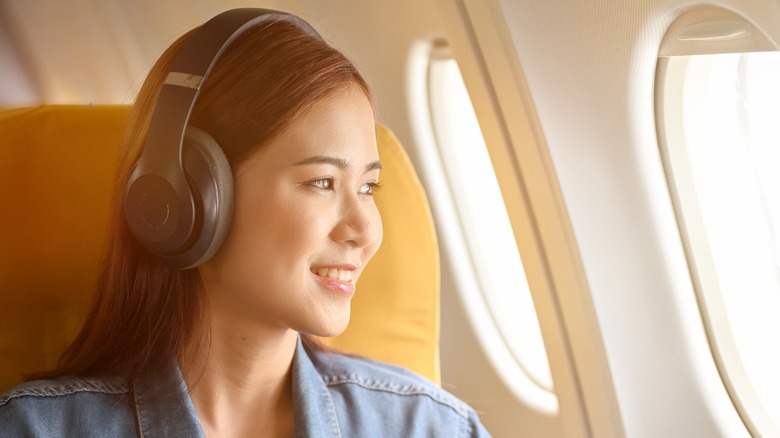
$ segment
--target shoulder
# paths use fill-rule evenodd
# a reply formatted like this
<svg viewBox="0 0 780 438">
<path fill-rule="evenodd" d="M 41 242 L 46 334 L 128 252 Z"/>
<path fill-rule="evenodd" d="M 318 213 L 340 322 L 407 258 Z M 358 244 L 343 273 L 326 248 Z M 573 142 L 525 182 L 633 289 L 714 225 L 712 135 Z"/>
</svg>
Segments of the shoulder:
<svg viewBox="0 0 780 438">
<path fill-rule="evenodd" d="M 106 425 L 110 424 L 117 425 L 128 423 L 125 419 L 132 420 L 130 405 L 129 386 L 121 379 L 75 378 L 59 378 L 61 379 L 32 381 L 17 386 L 0 395 L 0 429 L 11 432 L 12 436 L 55 436 L 63 431 L 76 433 L 87 432 L 86 436 L 101 429 L 97 428 L 85 431 L 81 428 L 85 426 Z"/>
<path fill-rule="evenodd" d="M 408 428 L 402 436 L 487 436 L 474 411 L 465 403 L 421 376 L 401 367 L 364 358 L 348 356 L 330 352 L 309 352 L 311 359 L 328 389 L 341 417 L 349 424 L 372 424 L 396 427 L 401 424 Z M 355 417 L 361 417 L 357 422 Z"/>
<path fill-rule="evenodd" d="M 450 409 L 459 415 L 464 416 L 468 415 L 469 408 L 466 404 L 420 375 L 401 367 L 365 358 L 348 356 L 330 352 L 315 352 L 312 359 L 323 380 L 328 387 L 355 387 L 370 391 L 384 392 L 399 396 L 420 397 L 424 397 L 435 403 L 439 404 Z"/>
<path fill-rule="evenodd" d="M 75 378 L 66 378 L 50 380 L 41 380 L 26 382 L 12 388 L 4 393 L 0 394 L 0 408 L 15 399 L 57 397 L 81 393 L 114 394 L 123 394 L 128 392 L 128 385 L 121 379 Z"/>
</svg>

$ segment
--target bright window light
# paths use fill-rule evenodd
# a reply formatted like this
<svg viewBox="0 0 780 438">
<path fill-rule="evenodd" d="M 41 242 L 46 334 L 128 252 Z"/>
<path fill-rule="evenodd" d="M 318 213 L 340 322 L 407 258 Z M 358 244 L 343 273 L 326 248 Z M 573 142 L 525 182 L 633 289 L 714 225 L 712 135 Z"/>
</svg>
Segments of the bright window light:
<svg viewBox="0 0 780 438">
<path fill-rule="evenodd" d="M 499 366 L 513 370 L 506 373 L 515 383 L 520 380 L 530 382 L 519 390 L 522 397 L 548 412 L 558 412 L 550 369 L 539 325 L 521 260 L 499 187 L 477 119 L 457 64 L 446 49 L 433 51 L 428 69 L 428 86 L 429 108 L 439 155 L 466 246 L 479 290 L 467 292 L 477 294 L 487 309 L 488 320 L 479 323 L 496 325 L 497 339 L 482 340 L 486 348 L 503 349 L 506 353 L 498 356 L 506 359 Z"/>
<path fill-rule="evenodd" d="M 680 212 L 684 217 L 688 248 L 706 314 L 707 328 L 720 361 L 720 368 L 735 401 L 760 434 L 780 433 L 780 349 L 777 338 L 780 333 L 780 52 L 759 52 L 669 57 L 664 90 L 667 150 L 678 194 Z"/>
</svg>

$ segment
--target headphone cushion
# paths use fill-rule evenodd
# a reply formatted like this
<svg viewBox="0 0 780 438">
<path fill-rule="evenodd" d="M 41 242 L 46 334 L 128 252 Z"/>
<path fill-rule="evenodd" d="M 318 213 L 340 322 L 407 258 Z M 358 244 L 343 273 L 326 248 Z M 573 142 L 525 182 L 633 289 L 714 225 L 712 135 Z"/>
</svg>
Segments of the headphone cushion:
<svg viewBox="0 0 780 438">
<path fill-rule="evenodd" d="M 196 266 L 210 259 L 221 246 L 229 230 L 232 221 L 234 192 L 233 175 L 229 162 L 222 149 L 213 137 L 203 130 L 193 127 L 187 127 L 185 134 L 186 155 L 193 154 L 195 157 L 185 159 L 185 170 L 197 187 L 197 191 L 201 198 L 200 203 L 203 210 L 203 220 L 201 231 L 192 249 L 194 253 L 187 257 L 190 261 L 190 267 Z M 208 177 L 201 176 L 207 168 Z M 200 170 L 190 169 L 191 166 Z"/>
</svg>

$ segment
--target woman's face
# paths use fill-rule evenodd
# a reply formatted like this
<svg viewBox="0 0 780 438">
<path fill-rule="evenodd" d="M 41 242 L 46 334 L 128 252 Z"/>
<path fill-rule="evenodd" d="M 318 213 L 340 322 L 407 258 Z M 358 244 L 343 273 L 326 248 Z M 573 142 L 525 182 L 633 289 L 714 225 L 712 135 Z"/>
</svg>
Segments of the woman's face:
<svg viewBox="0 0 780 438">
<path fill-rule="evenodd" d="M 289 329 L 321 336 L 334 336 L 346 329 L 350 314 L 350 303 L 358 277 L 378 248 L 382 239 L 382 224 L 372 193 L 380 174 L 372 107 L 361 89 L 352 87 L 320 102 L 269 144 L 260 148 L 234 170 L 235 194 L 233 222 L 225 242 L 213 259 L 201 266 L 200 272 L 212 312 L 212 320 L 218 318 L 251 329 Z"/>
</svg>

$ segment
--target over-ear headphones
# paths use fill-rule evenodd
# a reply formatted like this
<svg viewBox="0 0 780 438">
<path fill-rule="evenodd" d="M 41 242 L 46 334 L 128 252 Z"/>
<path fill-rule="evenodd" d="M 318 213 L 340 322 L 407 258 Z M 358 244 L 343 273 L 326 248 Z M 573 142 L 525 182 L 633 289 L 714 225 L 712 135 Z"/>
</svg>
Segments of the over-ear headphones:
<svg viewBox="0 0 780 438">
<path fill-rule="evenodd" d="M 142 153 L 131 174 L 125 190 L 125 217 L 132 233 L 143 246 L 166 265 L 181 269 L 192 268 L 206 261 L 218 250 L 226 235 L 232 219 L 233 205 L 233 176 L 227 159 L 218 143 L 205 131 L 187 125 L 201 88 L 223 52 L 241 33 L 262 23 L 283 21 L 294 25 L 321 40 L 317 31 L 301 18 L 282 12 L 266 9 L 244 8 L 230 10 L 217 15 L 199 28 L 182 47 L 175 57 L 154 109 Z"/>
</svg>

